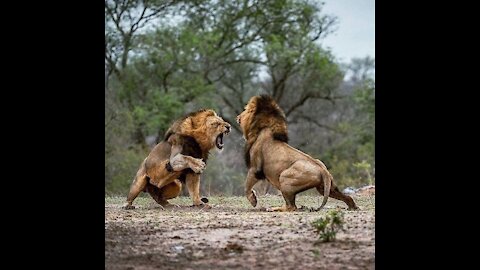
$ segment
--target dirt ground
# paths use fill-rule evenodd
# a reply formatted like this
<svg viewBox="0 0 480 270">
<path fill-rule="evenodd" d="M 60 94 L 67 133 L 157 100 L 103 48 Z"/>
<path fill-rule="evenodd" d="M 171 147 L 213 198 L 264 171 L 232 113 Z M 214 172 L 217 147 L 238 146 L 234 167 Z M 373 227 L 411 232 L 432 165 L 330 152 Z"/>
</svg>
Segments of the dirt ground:
<svg viewBox="0 0 480 270">
<path fill-rule="evenodd" d="M 325 208 L 317 212 L 304 211 L 287 213 L 265 212 L 263 208 L 283 205 L 283 197 L 274 195 L 259 196 L 257 208 L 251 207 L 245 197 L 209 197 L 211 209 L 188 207 L 192 204 L 188 197 L 179 197 L 169 202 L 182 206 L 165 210 L 161 209 L 152 199 L 146 196 L 138 198 L 133 203 L 138 207 L 133 210 L 120 209 L 125 197 L 105 197 L 105 269 L 375 269 L 375 195 L 352 196 L 362 210 L 356 211 L 347 211 L 345 203 L 330 198 Z M 325 215 L 330 208 L 344 209 L 345 231 L 338 232 L 336 241 L 327 243 L 318 243 L 318 237 L 310 222 Z M 318 207 L 322 196 L 297 196 L 297 206 Z"/>
</svg>

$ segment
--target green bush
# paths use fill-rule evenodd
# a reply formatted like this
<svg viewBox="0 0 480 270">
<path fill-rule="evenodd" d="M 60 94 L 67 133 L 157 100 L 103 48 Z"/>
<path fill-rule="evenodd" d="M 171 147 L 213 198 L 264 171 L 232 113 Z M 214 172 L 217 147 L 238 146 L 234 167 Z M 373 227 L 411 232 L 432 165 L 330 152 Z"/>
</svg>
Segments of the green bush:
<svg viewBox="0 0 480 270">
<path fill-rule="evenodd" d="M 105 168 L 106 180 L 105 191 L 106 195 L 126 195 L 134 178 L 136 173 L 147 154 L 144 150 L 139 147 L 135 147 L 131 149 L 119 149 L 109 158 L 105 160 Z"/>
<path fill-rule="evenodd" d="M 319 240 L 322 242 L 328 242 L 336 240 L 336 235 L 339 230 L 343 230 L 344 221 L 344 217 L 343 212 L 336 210 L 330 210 L 324 218 L 322 217 L 312 222 L 312 225 L 319 236 Z"/>
</svg>

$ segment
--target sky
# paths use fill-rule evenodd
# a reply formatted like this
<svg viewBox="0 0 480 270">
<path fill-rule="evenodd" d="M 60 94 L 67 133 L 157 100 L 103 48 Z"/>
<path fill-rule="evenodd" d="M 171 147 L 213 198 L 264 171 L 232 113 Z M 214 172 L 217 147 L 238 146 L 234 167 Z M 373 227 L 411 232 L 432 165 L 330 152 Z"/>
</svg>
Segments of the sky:
<svg viewBox="0 0 480 270">
<path fill-rule="evenodd" d="M 337 16 L 337 30 L 326 37 L 319 43 L 324 47 L 329 47 L 340 62 L 350 62 L 351 58 L 356 57 L 364 57 L 369 56 L 375 58 L 375 0 L 324 0 L 325 3 L 322 10 L 323 14 L 331 14 Z"/>
</svg>

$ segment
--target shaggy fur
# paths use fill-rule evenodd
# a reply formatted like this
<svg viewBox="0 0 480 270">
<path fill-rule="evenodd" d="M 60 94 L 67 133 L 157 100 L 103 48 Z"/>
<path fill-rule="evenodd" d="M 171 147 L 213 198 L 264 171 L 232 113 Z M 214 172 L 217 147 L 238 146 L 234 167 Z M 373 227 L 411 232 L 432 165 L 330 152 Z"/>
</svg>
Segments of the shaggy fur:
<svg viewBox="0 0 480 270">
<path fill-rule="evenodd" d="M 165 134 L 163 141 L 156 145 L 140 167 L 132 183 L 129 194 L 124 208 L 129 209 L 134 208 L 131 204 L 141 191 L 148 192 L 156 202 L 163 206 L 169 205 L 167 200 L 176 197 L 180 194 L 182 187 L 182 183 L 186 184 L 194 205 L 199 205 L 208 200 L 202 200 L 199 195 L 200 185 L 200 175 L 204 170 L 208 156 L 209 151 L 214 147 L 223 148 L 223 135 L 229 133 L 231 126 L 220 117 L 213 110 L 207 109 L 203 109 L 189 114 L 179 119 L 172 124 Z"/>
<path fill-rule="evenodd" d="M 245 146 L 245 162 L 248 169 L 250 166 L 250 149 L 260 133 L 263 129 L 268 128 L 272 131 L 273 139 L 287 143 L 288 143 L 288 133 L 285 114 L 272 98 L 266 95 L 261 95 L 256 98 L 252 98 L 245 108 L 244 112 L 248 112 L 247 121 L 251 122 L 251 124 L 247 126 L 244 132 L 246 138 L 247 138 Z"/>
<path fill-rule="evenodd" d="M 295 199 L 296 194 L 314 187 L 325 197 L 318 210 L 326 204 L 328 197 L 332 197 L 344 201 L 351 210 L 358 208 L 351 197 L 342 194 L 334 184 L 332 176 L 322 162 L 288 145 L 288 135 L 285 114 L 272 97 L 265 95 L 252 97 L 241 114 L 237 116 L 237 120 L 242 130 L 246 141 L 245 148 L 245 160 L 248 170 L 246 182 L 246 194 L 251 204 L 255 207 L 257 203 L 256 195 L 252 188 L 259 179 L 265 178 L 275 187 L 281 191 L 286 203 L 284 207 L 273 208 L 272 211 L 292 211 L 296 210 Z"/>
</svg>

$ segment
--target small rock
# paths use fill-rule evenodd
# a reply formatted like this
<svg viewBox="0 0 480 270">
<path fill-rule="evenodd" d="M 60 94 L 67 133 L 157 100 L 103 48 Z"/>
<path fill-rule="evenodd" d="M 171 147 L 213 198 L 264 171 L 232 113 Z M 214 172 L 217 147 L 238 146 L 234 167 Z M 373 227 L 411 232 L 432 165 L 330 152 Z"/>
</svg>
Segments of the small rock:
<svg viewBox="0 0 480 270">
<path fill-rule="evenodd" d="M 237 243 L 228 243 L 224 249 L 224 250 L 229 251 L 231 251 L 241 253 L 243 252 L 244 248 L 243 246 Z"/>
<path fill-rule="evenodd" d="M 177 252 L 178 253 L 182 252 L 184 249 L 184 247 L 180 245 L 176 245 L 178 246 L 173 246 L 173 251 Z"/>
<path fill-rule="evenodd" d="M 352 188 L 352 187 L 348 187 L 344 189 L 343 192 L 345 194 L 353 194 L 355 193 L 355 189 Z"/>
</svg>

